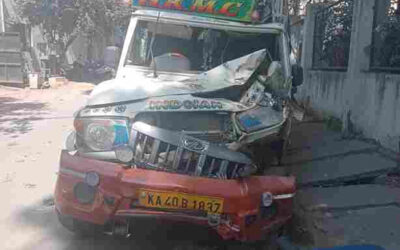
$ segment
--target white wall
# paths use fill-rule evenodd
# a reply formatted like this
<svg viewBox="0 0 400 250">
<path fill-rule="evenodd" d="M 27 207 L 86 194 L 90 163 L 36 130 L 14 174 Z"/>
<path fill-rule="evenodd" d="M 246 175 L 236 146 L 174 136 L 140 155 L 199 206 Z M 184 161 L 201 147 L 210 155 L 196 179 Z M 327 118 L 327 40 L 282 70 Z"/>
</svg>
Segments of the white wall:
<svg viewBox="0 0 400 250">
<path fill-rule="evenodd" d="M 299 99 L 310 104 L 313 109 L 325 113 L 341 118 L 345 125 L 351 124 L 366 137 L 376 139 L 384 146 L 397 151 L 399 150 L 400 136 L 400 75 L 373 72 L 369 69 L 370 61 L 369 49 L 372 42 L 372 35 L 375 0 L 355 0 L 352 34 L 349 59 L 349 66 L 347 72 L 312 70 L 313 37 L 316 6 L 309 6 L 307 19 L 305 23 L 304 44 L 302 62 L 304 69 L 305 82 L 299 89 Z"/>
</svg>

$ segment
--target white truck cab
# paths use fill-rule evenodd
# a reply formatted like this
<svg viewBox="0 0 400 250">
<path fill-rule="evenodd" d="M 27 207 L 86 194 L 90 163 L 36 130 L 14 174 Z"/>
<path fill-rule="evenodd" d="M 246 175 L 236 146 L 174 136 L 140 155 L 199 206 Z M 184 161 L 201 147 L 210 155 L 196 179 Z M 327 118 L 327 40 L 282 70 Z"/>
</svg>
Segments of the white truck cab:
<svg viewBox="0 0 400 250">
<path fill-rule="evenodd" d="M 265 176 L 263 169 L 271 163 L 271 155 L 267 153 L 268 147 L 276 148 L 278 162 L 290 132 L 292 115 L 290 91 L 298 80 L 292 79 L 287 38 L 283 25 L 278 23 L 254 24 L 247 22 L 259 14 L 251 12 L 256 6 L 252 0 L 209 0 L 205 6 L 203 0 L 133 0 L 134 4 L 164 8 L 187 9 L 185 13 L 174 13 L 161 10 L 138 10 L 133 13 L 115 79 L 100 83 L 91 93 L 86 106 L 77 113 L 74 122 L 75 130 L 70 135 L 60 158 L 60 170 L 55 193 L 56 210 L 62 224 L 73 231 L 86 233 L 88 229 L 96 228 L 127 237 L 136 220 L 145 218 L 183 221 L 208 227 L 218 233 L 224 240 L 258 241 L 273 233 L 279 232 L 292 216 L 293 199 L 296 187 L 294 177 Z M 197 10 L 202 16 L 187 14 Z M 228 20 L 221 20 L 222 13 Z M 278 2 L 273 0 L 263 2 Z"/>
<path fill-rule="evenodd" d="M 127 131 L 135 122 L 142 122 L 166 133 L 170 131 L 218 145 L 222 151 L 227 149 L 236 153 L 248 152 L 256 166 L 265 165 L 265 160 L 259 161 L 258 156 L 264 157 L 264 153 L 259 154 L 254 151 L 260 144 L 278 141 L 278 162 L 282 156 L 282 152 L 291 128 L 291 92 L 293 83 L 292 70 L 289 60 L 289 49 L 288 38 L 282 23 L 274 22 L 260 23 L 225 20 L 213 15 L 200 16 L 186 12 L 138 9 L 132 15 L 115 79 L 101 83 L 92 92 L 85 108 L 79 112 L 79 117 L 83 119 L 101 116 L 127 118 Z M 88 151 L 103 151 L 96 154 L 89 152 L 90 156 L 101 155 L 102 159 L 115 159 L 116 155 L 103 153 L 129 141 L 128 134 L 125 137 L 108 143 L 107 147 L 87 147 Z M 82 139 L 82 141 L 97 141 L 97 138 Z M 131 147 L 133 158 L 137 150 Z M 163 7 L 171 1 L 167 0 Z M 85 134 L 80 137 L 90 136 Z"/>
<path fill-rule="evenodd" d="M 179 54 L 189 59 L 190 68 L 177 67 L 167 71 L 183 74 L 196 74 L 221 64 L 227 61 L 238 58 L 269 46 L 270 52 L 274 59 L 281 62 L 286 77 L 290 76 L 288 39 L 284 30 L 284 25 L 280 23 L 256 24 L 249 24 L 206 17 L 202 17 L 181 13 L 150 10 L 138 10 L 132 15 L 121 56 L 116 78 L 128 78 L 136 71 L 142 72 L 146 70 L 151 70 L 151 55 L 150 46 L 152 42 L 154 52 L 153 56 L 156 57 L 170 53 Z M 202 52 L 207 49 L 211 51 L 208 53 L 216 55 L 209 55 L 209 62 L 200 62 L 207 56 Z M 204 48 L 204 44 L 213 39 L 215 40 L 210 48 Z M 214 32 L 207 41 L 206 34 L 210 30 Z"/>
</svg>

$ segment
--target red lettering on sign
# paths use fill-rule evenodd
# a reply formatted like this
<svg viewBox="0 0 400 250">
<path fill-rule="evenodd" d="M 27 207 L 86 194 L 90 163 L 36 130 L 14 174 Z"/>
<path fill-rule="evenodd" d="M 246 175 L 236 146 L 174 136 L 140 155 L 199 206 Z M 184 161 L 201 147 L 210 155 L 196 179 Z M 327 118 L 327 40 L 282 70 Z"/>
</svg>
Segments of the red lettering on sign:
<svg viewBox="0 0 400 250">
<path fill-rule="evenodd" d="M 138 3 L 138 4 L 142 6 L 146 6 L 146 4 L 147 0 L 139 0 Z"/>
<path fill-rule="evenodd" d="M 211 14 L 215 13 L 214 12 L 214 8 L 216 1 L 209 1 L 206 6 L 203 4 L 203 0 L 196 0 L 193 4 L 190 9 L 190 11 L 195 12 L 203 12 Z"/>
<path fill-rule="evenodd" d="M 164 5 L 165 8 L 172 9 L 183 10 L 181 3 L 181 0 L 167 0 Z"/>
<path fill-rule="evenodd" d="M 226 16 L 234 17 L 238 15 L 240 8 L 242 4 L 243 3 L 237 3 L 227 2 L 229 3 L 225 3 L 220 10 L 219 13 Z"/>
<path fill-rule="evenodd" d="M 149 6 L 156 8 L 160 8 L 159 1 L 160 0 L 150 0 L 150 2 Z"/>
</svg>

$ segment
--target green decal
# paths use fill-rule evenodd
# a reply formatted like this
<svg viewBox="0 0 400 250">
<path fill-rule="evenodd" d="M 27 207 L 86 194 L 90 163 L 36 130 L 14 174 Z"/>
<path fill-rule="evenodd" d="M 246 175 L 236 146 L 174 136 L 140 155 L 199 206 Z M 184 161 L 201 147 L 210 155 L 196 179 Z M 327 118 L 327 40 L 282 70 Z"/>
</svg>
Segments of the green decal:
<svg viewBox="0 0 400 250">
<path fill-rule="evenodd" d="M 196 15 L 220 18 L 225 19 L 237 21 L 247 22 L 251 22 L 251 15 L 256 5 L 256 0 L 132 0 L 133 6 L 138 7 L 157 8 L 155 9 L 172 10 L 186 12 L 190 12 Z"/>
</svg>

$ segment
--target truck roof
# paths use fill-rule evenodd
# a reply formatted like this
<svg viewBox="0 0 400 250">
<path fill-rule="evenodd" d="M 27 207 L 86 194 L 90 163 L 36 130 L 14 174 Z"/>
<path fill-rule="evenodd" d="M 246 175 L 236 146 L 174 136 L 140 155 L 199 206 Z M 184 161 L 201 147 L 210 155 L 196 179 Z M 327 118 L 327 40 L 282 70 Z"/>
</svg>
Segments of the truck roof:
<svg viewBox="0 0 400 250">
<path fill-rule="evenodd" d="M 196 25 L 201 27 L 230 29 L 238 31 L 251 32 L 258 32 L 279 33 L 284 30 L 284 25 L 281 23 L 273 23 L 257 24 L 237 22 L 233 21 L 229 21 L 221 19 L 209 17 L 205 17 L 169 11 L 165 11 L 149 10 L 140 9 L 133 12 L 133 16 L 142 17 L 140 18 L 147 19 L 156 20 L 159 18 L 160 21 L 166 21 L 184 23 L 188 23 Z"/>
</svg>

